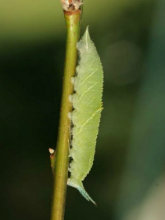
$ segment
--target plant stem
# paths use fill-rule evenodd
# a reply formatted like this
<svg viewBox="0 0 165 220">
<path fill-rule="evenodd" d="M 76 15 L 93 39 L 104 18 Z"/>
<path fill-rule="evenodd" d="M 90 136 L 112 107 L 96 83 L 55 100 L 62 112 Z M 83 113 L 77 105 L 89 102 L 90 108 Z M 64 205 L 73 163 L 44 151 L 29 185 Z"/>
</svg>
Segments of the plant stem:
<svg viewBox="0 0 165 220">
<path fill-rule="evenodd" d="M 77 10 L 75 11 L 69 11 L 71 12 L 64 11 L 64 14 L 66 23 L 67 33 L 66 48 L 66 52 L 63 83 L 62 99 L 60 116 L 60 120 L 58 138 L 56 152 L 56 156 L 54 174 L 54 187 L 52 207 L 51 214 L 51 220 L 63 220 L 64 218 L 66 191 L 68 172 L 68 163 L 69 159 L 68 155 L 69 151 L 70 131 L 70 121 L 68 117 L 68 113 L 72 111 L 72 105 L 69 101 L 69 95 L 73 94 L 73 86 L 71 82 L 71 77 L 75 76 L 75 72 L 77 57 L 77 52 L 76 45 L 79 38 L 80 18 L 81 10 Z"/>
</svg>

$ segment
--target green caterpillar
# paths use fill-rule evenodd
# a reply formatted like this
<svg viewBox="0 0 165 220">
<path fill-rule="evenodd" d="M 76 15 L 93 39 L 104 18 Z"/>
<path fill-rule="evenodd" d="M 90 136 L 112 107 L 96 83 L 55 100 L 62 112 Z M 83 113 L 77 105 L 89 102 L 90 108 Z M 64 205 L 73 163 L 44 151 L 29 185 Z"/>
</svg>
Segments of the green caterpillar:
<svg viewBox="0 0 165 220">
<path fill-rule="evenodd" d="M 70 118 L 73 125 L 71 132 L 72 138 L 71 143 L 70 154 L 69 156 L 73 159 L 69 165 L 70 177 L 67 184 L 78 189 L 83 196 L 88 200 L 96 204 L 93 200 L 88 194 L 84 188 L 82 182 L 90 171 L 93 164 L 96 142 L 100 120 L 102 108 L 103 77 L 103 72 L 102 65 L 94 44 L 90 38 L 88 28 L 87 28 L 82 39 L 78 42 L 77 47 L 79 54 L 80 59 L 79 64 L 76 69 L 76 76 L 72 80 L 74 84 L 74 89 L 75 93 L 71 97 L 71 101 L 73 105 L 73 111 L 70 115 Z"/>
</svg>

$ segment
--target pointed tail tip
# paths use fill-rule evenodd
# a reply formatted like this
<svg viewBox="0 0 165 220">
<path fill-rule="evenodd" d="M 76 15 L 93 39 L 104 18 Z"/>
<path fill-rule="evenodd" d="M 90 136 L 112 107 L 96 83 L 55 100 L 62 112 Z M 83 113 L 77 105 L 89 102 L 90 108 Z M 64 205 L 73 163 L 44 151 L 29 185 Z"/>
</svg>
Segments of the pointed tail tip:
<svg viewBox="0 0 165 220">
<path fill-rule="evenodd" d="M 92 202 L 97 208 L 97 204 L 96 203 L 90 196 L 86 191 L 84 187 L 79 187 L 78 189 L 79 191 L 86 200 Z"/>
<path fill-rule="evenodd" d="M 95 201 L 88 195 L 89 196 L 89 200 L 87 201 L 91 201 L 95 206 L 96 208 L 97 206 L 97 205 Z"/>
<path fill-rule="evenodd" d="M 82 182 L 78 180 L 73 178 L 69 178 L 67 182 L 68 185 L 73 187 L 77 189 L 86 200 L 92 202 L 97 208 L 97 206 L 96 202 L 92 199 L 85 189 Z"/>
<path fill-rule="evenodd" d="M 91 200 L 90 200 L 95 206 L 96 207 L 97 207 L 97 203 L 95 201 Z"/>
</svg>

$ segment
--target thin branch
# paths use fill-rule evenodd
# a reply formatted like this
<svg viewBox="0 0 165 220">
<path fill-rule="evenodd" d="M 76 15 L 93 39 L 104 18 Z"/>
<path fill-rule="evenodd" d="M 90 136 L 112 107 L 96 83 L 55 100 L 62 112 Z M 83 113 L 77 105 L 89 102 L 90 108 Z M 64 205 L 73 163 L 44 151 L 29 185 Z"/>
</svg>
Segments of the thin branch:
<svg viewBox="0 0 165 220">
<path fill-rule="evenodd" d="M 66 195 L 66 191 L 68 172 L 68 155 L 69 151 L 70 131 L 70 121 L 68 117 L 68 113 L 72 111 L 72 106 L 69 100 L 69 95 L 73 93 L 73 86 L 71 82 L 71 77 L 75 76 L 75 72 L 77 57 L 77 52 L 76 45 L 78 41 L 79 37 L 79 32 L 80 20 L 81 10 L 74 10 L 72 11 L 64 11 L 65 20 L 66 22 L 67 34 L 66 49 L 66 53 L 64 73 L 63 84 L 62 99 L 60 116 L 60 120 L 58 138 L 56 151 L 56 155 L 54 173 L 54 188 L 52 205 L 51 216 L 51 220 L 63 220 L 64 218 L 65 203 Z"/>
</svg>

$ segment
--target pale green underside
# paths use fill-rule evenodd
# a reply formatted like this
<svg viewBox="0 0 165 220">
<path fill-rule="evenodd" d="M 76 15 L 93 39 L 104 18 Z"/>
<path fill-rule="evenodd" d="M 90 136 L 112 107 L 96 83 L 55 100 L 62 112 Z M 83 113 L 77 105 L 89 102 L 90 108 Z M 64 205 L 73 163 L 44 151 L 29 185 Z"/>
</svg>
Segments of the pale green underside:
<svg viewBox="0 0 165 220">
<path fill-rule="evenodd" d="M 87 29 L 82 39 L 78 44 L 78 48 L 80 57 L 79 65 L 77 68 L 77 75 L 74 81 L 74 87 L 75 93 L 72 100 L 74 109 L 72 113 L 71 119 L 74 126 L 72 130 L 73 139 L 71 144 L 70 155 L 73 159 L 70 165 L 69 170 L 71 173 L 71 177 L 68 182 L 68 184 L 78 189 L 85 198 L 94 202 L 91 198 L 86 192 L 82 184 L 82 182 L 90 171 L 93 164 L 94 156 L 95 152 L 96 140 L 98 133 L 98 128 L 99 126 L 102 107 L 102 99 L 103 77 L 103 72 L 101 62 L 95 47 L 93 43 L 90 38 L 89 33 Z"/>
</svg>

